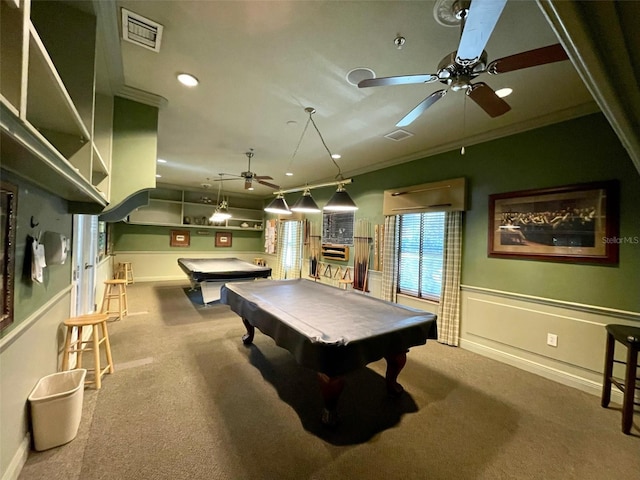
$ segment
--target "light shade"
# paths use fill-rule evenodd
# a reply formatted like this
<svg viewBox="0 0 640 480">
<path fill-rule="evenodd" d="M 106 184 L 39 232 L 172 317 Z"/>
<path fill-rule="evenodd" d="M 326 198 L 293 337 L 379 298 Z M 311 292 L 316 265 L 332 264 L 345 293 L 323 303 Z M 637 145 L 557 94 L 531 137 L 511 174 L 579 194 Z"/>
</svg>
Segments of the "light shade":
<svg viewBox="0 0 640 480">
<path fill-rule="evenodd" d="M 354 211 L 358 209 L 355 203 L 344 189 L 342 183 L 324 207 L 324 210 L 329 211 Z"/>
<path fill-rule="evenodd" d="M 311 195 L 310 189 L 306 188 L 302 196 L 297 200 L 291 208 L 291 210 L 296 212 L 311 213 L 318 213 L 321 211 Z"/>
<path fill-rule="evenodd" d="M 227 207 L 227 202 L 223 200 L 215 210 L 209 220 L 213 222 L 222 222 L 232 217 L 232 215 L 228 212 Z"/>
<path fill-rule="evenodd" d="M 292 213 L 287 204 L 282 194 L 278 194 L 278 195 L 268 206 L 264 208 L 264 211 L 271 213 L 280 214 L 290 214 Z"/>
</svg>

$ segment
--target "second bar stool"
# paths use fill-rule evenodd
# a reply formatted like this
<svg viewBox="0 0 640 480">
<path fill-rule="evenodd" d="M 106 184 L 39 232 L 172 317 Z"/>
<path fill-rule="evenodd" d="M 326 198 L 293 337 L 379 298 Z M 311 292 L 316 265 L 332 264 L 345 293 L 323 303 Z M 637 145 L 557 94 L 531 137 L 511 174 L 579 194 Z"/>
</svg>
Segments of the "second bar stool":
<svg viewBox="0 0 640 480">
<path fill-rule="evenodd" d="M 623 392 L 622 419 L 622 432 L 629 435 L 633 423 L 634 405 L 640 405 L 635 399 L 635 393 L 640 387 L 636 384 L 638 364 L 638 358 L 640 350 L 640 327 L 610 324 L 606 326 L 607 337 L 606 344 L 603 387 L 601 402 L 602 407 L 607 407 L 610 401 L 612 384 Z M 626 362 L 614 359 L 615 341 L 619 342 L 627 348 Z M 614 363 L 626 364 L 624 379 L 614 378 L 613 369 Z"/>
<path fill-rule="evenodd" d="M 117 319 L 121 320 L 125 316 L 128 314 L 128 309 L 126 289 L 127 279 L 114 279 L 112 280 L 106 280 L 103 300 L 101 307 L 101 312 L 108 315 L 117 314 Z M 117 309 L 112 309 L 111 305 L 112 301 L 117 302 Z"/>
<path fill-rule="evenodd" d="M 119 262 L 116 274 L 116 279 L 126 279 L 127 285 L 135 283 L 134 278 L 131 262 Z"/>
<path fill-rule="evenodd" d="M 71 318 L 68 319 L 63 322 L 67 329 L 64 348 L 62 366 L 62 371 L 68 370 L 70 357 L 71 353 L 77 353 L 76 368 L 82 368 L 82 356 L 85 351 L 93 351 L 94 361 L 94 368 L 89 370 L 93 370 L 95 378 L 84 383 L 94 383 L 96 389 L 101 389 L 101 377 L 106 373 L 114 373 L 114 366 L 110 346 L 107 324 L 108 315 L 99 313 L 94 313 Z M 92 336 L 90 340 L 83 340 L 83 327 L 92 327 Z M 101 361 L 100 346 L 104 344 L 107 364 L 103 369 L 101 366 Z M 78 336 L 77 340 L 72 342 L 72 333 L 74 328 L 78 328 Z M 103 336 L 100 337 L 99 327 Z"/>
</svg>

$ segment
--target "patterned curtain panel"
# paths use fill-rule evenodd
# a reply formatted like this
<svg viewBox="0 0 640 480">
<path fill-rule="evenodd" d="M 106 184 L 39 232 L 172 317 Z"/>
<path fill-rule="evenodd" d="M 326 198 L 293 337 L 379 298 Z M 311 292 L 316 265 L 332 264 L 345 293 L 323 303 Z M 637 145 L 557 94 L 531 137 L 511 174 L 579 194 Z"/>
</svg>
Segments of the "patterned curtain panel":
<svg viewBox="0 0 640 480">
<path fill-rule="evenodd" d="M 397 298 L 398 272 L 398 244 L 399 240 L 397 230 L 397 216 L 386 216 L 384 226 L 383 256 L 382 275 L 382 299 L 387 301 L 396 302 Z"/>
<path fill-rule="evenodd" d="M 447 212 L 445 220 L 445 229 L 442 290 L 438 315 L 438 342 L 453 346 L 459 346 L 460 312 L 460 283 L 461 261 L 462 212 Z"/>
<path fill-rule="evenodd" d="M 277 244 L 277 258 L 276 267 L 272 273 L 272 278 L 277 279 L 292 279 L 301 277 L 302 256 L 303 222 L 295 220 L 278 221 Z"/>
</svg>

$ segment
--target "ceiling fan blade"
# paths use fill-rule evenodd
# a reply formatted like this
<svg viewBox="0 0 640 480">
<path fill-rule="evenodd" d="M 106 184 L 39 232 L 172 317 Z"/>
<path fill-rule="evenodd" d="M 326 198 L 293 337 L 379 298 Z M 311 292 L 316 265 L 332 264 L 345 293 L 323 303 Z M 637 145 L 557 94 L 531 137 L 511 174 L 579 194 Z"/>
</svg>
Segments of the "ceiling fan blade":
<svg viewBox="0 0 640 480">
<path fill-rule="evenodd" d="M 430 107 L 437 101 L 443 97 L 446 93 L 445 89 L 434 92 L 426 98 L 396 124 L 399 128 L 407 126 L 414 121 Z"/>
<path fill-rule="evenodd" d="M 503 99 L 497 96 L 493 89 L 483 82 L 479 82 L 474 84 L 467 90 L 466 94 L 482 108 L 489 115 L 494 118 L 507 112 L 512 109 Z"/>
<path fill-rule="evenodd" d="M 270 180 L 274 179 L 270 176 L 260 176 L 254 175 L 253 178 L 259 180 L 265 179 Z"/>
<path fill-rule="evenodd" d="M 437 75 L 431 74 L 417 74 L 415 75 L 407 75 L 401 76 L 383 77 L 363 80 L 358 83 L 358 87 L 362 88 L 378 86 L 401 85 L 427 83 L 433 82 L 438 80 Z"/>
<path fill-rule="evenodd" d="M 238 175 L 224 173 L 218 175 L 225 175 L 235 177 L 233 178 L 221 178 L 210 180 L 214 182 L 224 181 L 228 181 L 242 179 L 243 177 Z"/>
<path fill-rule="evenodd" d="M 263 185 L 267 186 L 276 190 L 280 190 L 280 186 L 267 182 L 257 179 L 257 182 Z M 267 178 L 272 178 L 270 177 L 269 177 Z"/>
<path fill-rule="evenodd" d="M 487 72 L 493 75 L 545 64 L 566 60 L 569 59 L 561 44 L 555 44 L 548 46 L 539 48 L 523 52 L 495 60 L 490 63 L 487 68 Z"/>
<path fill-rule="evenodd" d="M 481 55 L 492 33 L 503 10 L 507 0 L 472 0 L 466 19 L 464 21 L 462 34 L 456 56 L 456 63 L 463 65 L 474 63 Z"/>
</svg>

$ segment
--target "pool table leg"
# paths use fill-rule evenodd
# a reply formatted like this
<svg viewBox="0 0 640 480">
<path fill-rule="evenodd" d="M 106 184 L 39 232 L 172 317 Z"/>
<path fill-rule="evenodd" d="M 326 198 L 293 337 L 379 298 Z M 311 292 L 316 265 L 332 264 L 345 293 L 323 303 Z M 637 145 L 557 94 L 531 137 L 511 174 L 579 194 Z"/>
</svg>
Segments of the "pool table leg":
<svg viewBox="0 0 640 480">
<path fill-rule="evenodd" d="M 248 345 L 252 344 L 254 337 L 255 331 L 255 327 L 250 324 L 247 320 L 243 318 L 242 320 L 247 332 L 246 334 L 242 336 L 242 340 L 245 345 Z"/>
<path fill-rule="evenodd" d="M 388 394 L 395 397 L 400 395 L 404 392 L 404 388 L 396 381 L 400 372 L 406 364 L 406 351 L 400 353 L 392 354 L 385 356 L 387 363 L 387 368 L 385 377 L 386 381 Z"/>
<path fill-rule="evenodd" d="M 321 392 L 324 402 L 324 407 L 322 413 L 321 420 L 324 425 L 332 427 L 336 425 L 338 420 L 337 413 L 337 404 L 344 387 L 345 382 L 344 377 L 340 376 L 335 377 L 331 377 L 323 373 L 318 373 L 318 378 Z"/>
</svg>

